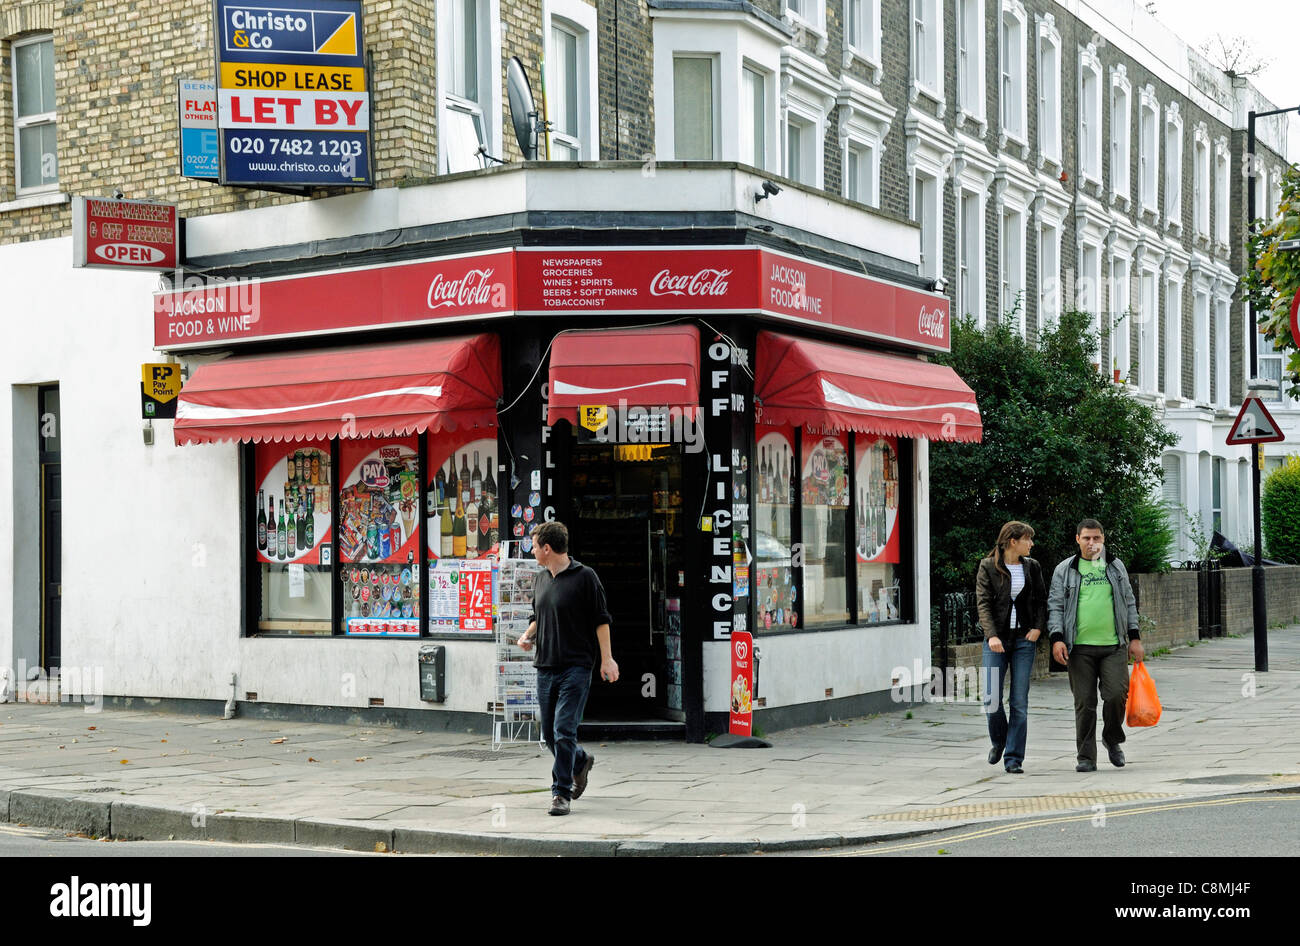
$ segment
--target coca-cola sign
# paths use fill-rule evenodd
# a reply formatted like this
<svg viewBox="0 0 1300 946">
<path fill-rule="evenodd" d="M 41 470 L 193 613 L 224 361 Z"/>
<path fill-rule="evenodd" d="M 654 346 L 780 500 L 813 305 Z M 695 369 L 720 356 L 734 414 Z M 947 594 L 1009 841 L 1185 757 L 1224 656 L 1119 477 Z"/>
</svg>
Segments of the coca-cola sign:
<svg viewBox="0 0 1300 946">
<path fill-rule="evenodd" d="M 430 283 L 427 295 L 427 308 L 434 309 L 449 306 L 487 305 L 490 300 L 492 269 L 471 269 L 459 279 L 445 279 L 442 273 L 436 274 Z"/>
<path fill-rule="evenodd" d="M 650 283 L 650 293 L 654 296 L 670 295 L 696 297 L 725 296 L 729 287 L 727 278 L 733 271 L 729 269 L 715 269 L 707 268 L 698 270 L 695 274 L 675 274 L 671 269 L 664 269 L 658 272 Z"/>
<path fill-rule="evenodd" d="M 940 340 L 945 339 L 947 318 L 945 312 L 939 307 L 928 310 L 923 306 L 920 311 L 918 318 L 918 331 L 921 335 Z"/>
</svg>

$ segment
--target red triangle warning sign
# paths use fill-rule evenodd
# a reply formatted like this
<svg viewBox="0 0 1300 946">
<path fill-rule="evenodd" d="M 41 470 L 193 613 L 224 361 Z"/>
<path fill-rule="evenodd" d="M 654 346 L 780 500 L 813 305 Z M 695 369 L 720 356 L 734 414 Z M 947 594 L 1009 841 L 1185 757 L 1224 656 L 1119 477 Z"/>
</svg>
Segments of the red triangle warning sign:
<svg viewBox="0 0 1300 946">
<path fill-rule="evenodd" d="M 1226 444 L 1232 446 L 1283 441 L 1285 436 L 1260 399 L 1252 395 L 1245 399 L 1239 413 L 1227 435 Z"/>
</svg>

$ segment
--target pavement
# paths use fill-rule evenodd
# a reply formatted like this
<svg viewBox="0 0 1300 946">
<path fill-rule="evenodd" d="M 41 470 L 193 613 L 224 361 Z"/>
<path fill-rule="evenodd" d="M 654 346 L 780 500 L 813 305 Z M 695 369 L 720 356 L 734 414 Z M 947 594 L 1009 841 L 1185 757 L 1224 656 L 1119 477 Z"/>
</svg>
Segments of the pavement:
<svg viewBox="0 0 1300 946">
<path fill-rule="evenodd" d="M 550 756 L 534 743 L 494 749 L 483 736 L 389 728 L 184 715 L 151 709 L 86 712 L 82 704 L 0 704 L 0 820 L 122 839 L 195 839 L 287 843 L 368 851 L 602 855 L 725 854 L 833 848 L 1030 815 L 1248 792 L 1300 789 L 1300 625 L 1269 632 L 1270 671 L 1255 674 L 1252 638 L 1208 640 L 1147 661 L 1165 709 L 1157 727 L 1128 730 L 1126 767 L 1112 768 L 1101 749 L 1097 773 L 1076 774 L 1072 703 L 1066 678 L 1058 676 L 1031 686 L 1028 749 L 1023 776 L 987 764 L 987 725 L 977 702 L 927 702 L 902 711 L 771 733 L 769 749 L 733 749 L 660 741 L 587 744 L 597 757 L 587 792 L 567 817 L 548 816 Z"/>
</svg>

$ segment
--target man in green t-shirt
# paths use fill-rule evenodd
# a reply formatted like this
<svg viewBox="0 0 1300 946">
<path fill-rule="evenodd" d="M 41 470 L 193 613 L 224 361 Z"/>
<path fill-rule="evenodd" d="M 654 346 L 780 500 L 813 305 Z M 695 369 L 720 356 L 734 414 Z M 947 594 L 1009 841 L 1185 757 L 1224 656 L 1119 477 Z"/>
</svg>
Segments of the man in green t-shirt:
<svg viewBox="0 0 1300 946">
<path fill-rule="evenodd" d="M 1054 570 L 1048 601 L 1048 628 L 1054 659 L 1068 668 L 1075 709 L 1077 760 L 1076 772 L 1091 772 L 1096 770 L 1096 709 L 1099 683 L 1103 710 L 1103 739 L 1112 765 L 1123 766 L 1126 759 L 1120 746 L 1125 740 L 1123 726 L 1128 690 L 1127 657 L 1141 662 L 1145 655 L 1139 638 L 1136 602 L 1124 563 L 1104 550 L 1104 530 L 1096 519 L 1084 519 L 1075 531 L 1080 554 L 1063 561 Z"/>
</svg>

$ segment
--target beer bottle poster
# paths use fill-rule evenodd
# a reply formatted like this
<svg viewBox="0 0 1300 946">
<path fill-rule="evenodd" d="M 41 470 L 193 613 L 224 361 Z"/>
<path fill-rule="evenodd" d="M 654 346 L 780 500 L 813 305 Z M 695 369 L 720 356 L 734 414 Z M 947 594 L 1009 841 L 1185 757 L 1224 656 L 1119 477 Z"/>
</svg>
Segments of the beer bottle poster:
<svg viewBox="0 0 1300 946">
<path fill-rule="evenodd" d="M 416 436 L 366 440 L 343 440 L 340 445 L 340 465 L 345 474 L 339 494 L 340 561 L 352 563 L 386 562 L 404 563 L 417 551 L 418 501 L 419 490 L 418 443 Z"/>
<path fill-rule="evenodd" d="M 426 471 L 427 553 L 431 569 L 438 560 L 458 561 L 494 558 L 499 550 L 500 522 L 498 507 L 499 488 L 497 464 L 499 454 L 496 436 L 484 437 L 482 429 L 461 431 L 445 431 L 428 436 L 428 452 L 430 469 Z"/>
<path fill-rule="evenodd" d="M 255 451 L 255 470 L 258 489 L 256 500 L 254 539 L 257 560 L 262 563 L 320 564 L 320 545 L 330 542 L 332 474 L 329 468 L 330 444 L 326 439 L 293 442 L 258 444 Z"/>
<path fill-rule="evenodd" d="M 856 501 L 854 530 L 857 559 L 858 563 L 900 563 L 900 548 L 898 529 L 898 441 L 896 437 L 878 437 L 858 433 L 856 443 Z"/>
</svg>

